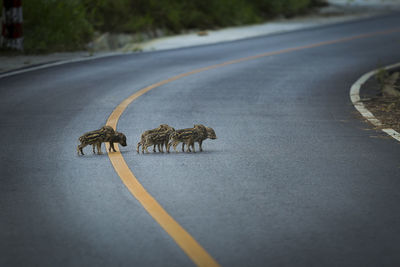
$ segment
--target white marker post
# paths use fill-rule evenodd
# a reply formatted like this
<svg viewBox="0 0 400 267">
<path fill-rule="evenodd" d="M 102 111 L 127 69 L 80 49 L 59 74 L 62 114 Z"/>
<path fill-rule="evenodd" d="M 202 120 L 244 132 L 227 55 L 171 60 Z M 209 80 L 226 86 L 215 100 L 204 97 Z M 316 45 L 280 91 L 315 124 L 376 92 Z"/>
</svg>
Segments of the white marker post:
<svg viewBox="0 0 400 267">
<path fill-rule="evenodd" d="M 3 7 L 1 21 L 2 26 L 2 30 L 0 38 L 0 47 L 10 49 L 18 50 L 23 51 L 23 36 L 22 29 L 23 19 L 22 4 L 22 0 L 3 0 Z"/>
</svg>

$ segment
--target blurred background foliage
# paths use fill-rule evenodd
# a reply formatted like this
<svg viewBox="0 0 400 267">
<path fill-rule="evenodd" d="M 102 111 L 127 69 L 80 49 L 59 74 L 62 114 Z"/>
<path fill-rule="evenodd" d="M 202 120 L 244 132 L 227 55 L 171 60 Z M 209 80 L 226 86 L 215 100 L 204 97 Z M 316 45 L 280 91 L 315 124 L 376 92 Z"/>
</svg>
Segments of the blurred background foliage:
<svg viewBox="0 0 400 267">
<path fill-rule="evenodd" d="M 325 0 L 112 0 L 82 0 L 82 3 L 85 7 L 88 13 L 88 19 L 96 29 L 105 32 L 133 32 L 160 29 L 165 29 L 177 34 L 184 29 L 201 29 L 240 25 L 264 21 L 280 15 L 288 17 L 303 13 L 314 7 L 324 5 Z"/>
<path fill-rule="evenodd" d="M 161 30 L 171 34 L 194 29 L 201 30 L 263 22 L 278 16 L 289 17 L 304 13 L 315 7 L 325 5 L 325 0 L 67 0 L 63 1 L 57 0 L 24 0 L 23 5 L 24 27 L 24 40 L 25 52 L 32 53 L 63 51 L 70 51 L 84 49 L 93 38 L 95 32 L 128 33 L 153 32 Z"/>
<path fill-rule="evenodd" d="M 80 0 L 70 0 L 66 1 L 52 0 L 27 0 L 23 2 L 23 15 L 24 23 L 23 27 L 24 37 L 24 48 L 26 52 L 43 52 L 68 51 L 84 49 L 87 42 L 89 42 L 93 36 L 94 28 L 86 17 L 86 9 Z"/>
</svg>

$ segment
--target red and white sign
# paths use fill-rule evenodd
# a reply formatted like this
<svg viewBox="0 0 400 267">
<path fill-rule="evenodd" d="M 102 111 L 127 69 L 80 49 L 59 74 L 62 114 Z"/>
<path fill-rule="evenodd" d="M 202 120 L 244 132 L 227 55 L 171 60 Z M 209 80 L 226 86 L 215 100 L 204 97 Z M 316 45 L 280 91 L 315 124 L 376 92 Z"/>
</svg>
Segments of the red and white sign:
<svg viewBox="0 0 400 267">
<path fill-rule="evenodd" d="M 0 46 L 2 47 L 14 49 L 19 50 L 23 50 L 23 34 L 22 29 L 23 19 L 22 4 L 22 0 L 3 0 L 3 8 L 1 20 L 2 28 L 0 40 Z"/>
</svg>

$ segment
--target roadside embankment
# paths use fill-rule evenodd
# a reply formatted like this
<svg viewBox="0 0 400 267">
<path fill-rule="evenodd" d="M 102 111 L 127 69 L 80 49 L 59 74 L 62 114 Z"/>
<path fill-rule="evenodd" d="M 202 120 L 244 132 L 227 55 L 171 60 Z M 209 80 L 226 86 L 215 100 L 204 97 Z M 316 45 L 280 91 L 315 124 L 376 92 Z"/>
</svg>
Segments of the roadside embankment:
<svg viewBox="0 0 400 267">
<path fill-rule="evenodd" d="M 36 55 L 0 55 L 0 73 L 9 72 L 13 70 L 62 61 L 93 59 L 100 56 L 107 56 L 116 54 L 179 48 L 223 42 L 289 31 L 354 20 L 372 16 L 375 16 L 396 10 L 400 10 L 400 1 L 390 0 L 383 1 L 375 0 L 358 0 L 354 1 L 334 0 L 329 0 L 330 5 L 319 9 L 304 16 L 300 16 L 288 19 L 283 17 L 272 20 L 266 23 L 244 26 L 232 27 L 216 30 L 206 30 L 198 31 L 194 30 L 185 34 L 153 38 L 149 36 L 140 40 L 129 34 L 112 34 L 106 33 L 99 36 L 91 45 L 90 51 L 67 52 Z M 159 32 L 157 36 L 163 36 L 163 32 Z"/>
</svg>

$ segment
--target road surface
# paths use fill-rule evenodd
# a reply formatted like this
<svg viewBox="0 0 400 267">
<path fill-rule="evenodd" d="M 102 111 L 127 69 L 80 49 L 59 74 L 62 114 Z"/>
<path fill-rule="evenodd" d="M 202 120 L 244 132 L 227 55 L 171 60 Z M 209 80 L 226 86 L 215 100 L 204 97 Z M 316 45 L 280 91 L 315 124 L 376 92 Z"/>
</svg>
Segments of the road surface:
<svg viewBox="0 0 400 267">
<path fill-rule="evenodd" d="M 400 216 L 398 209 L 400 202 L 400 151 L 397 141 L 386 137 L 361 119 L 352 105 L 349 96 L 350 86 L 365 72 L 400 61 L 400 15 L 396 13 L 386 16 L 238 41 L 190 48 L 117 56 L 67 64 L 24 73 L 0 79 L 1 156 L 0 167 L 0 266 L 195 266 L 194 262 L 130 192 L 114 169 L 107 154 L 94 156 L 88 146 L 85 156 L 76 156 L 77 138 L 84 132 L 100 128 L 119 104 L 137 91 L 184 73 L 226 62 L 230 63 L 189 75 L 156 87 L 132 102 L 119 117 L 117 130 L 126 134 L 129 146 L 120 148 L 121 154 L 138 180 L 163 208 L 221 266 L 399 266 Z M 162 153 L 136 154 L 136 145 L 142 132 L 166 123 L 176 128 L 187 128 L 198 122 L 214 128 L 219 139 L 204 141 L 202 153 Z"/>
</svg>

